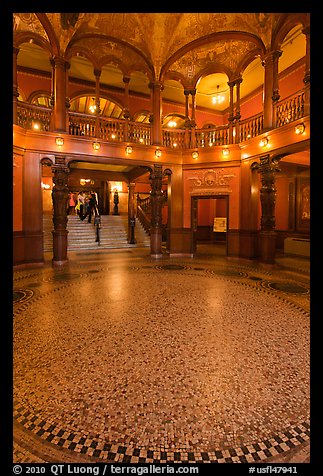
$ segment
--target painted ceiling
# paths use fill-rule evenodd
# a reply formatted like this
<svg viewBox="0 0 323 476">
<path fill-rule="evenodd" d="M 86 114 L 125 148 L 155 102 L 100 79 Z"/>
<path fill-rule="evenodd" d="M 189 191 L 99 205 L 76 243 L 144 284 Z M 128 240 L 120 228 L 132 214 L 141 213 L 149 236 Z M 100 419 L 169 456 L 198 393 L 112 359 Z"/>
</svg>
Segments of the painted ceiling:
<svg viewBox="0 0 323 476">
<path fill-rule="evenodd" d="M 196 100 L 198 106 L 211 107 L 211 98 L 219 85 L 221 91 L 228 90 L 227 81 L 236 74 L 246 57 L 253 58 L 242 72 L 241 97 L 251 93 L 263 83 L 264 69 L 261 63 L 261 53 L 269 49 L 275 28 L 284 21 L 284 14 L 268 13 L 40 13 L 14 13 L 14 31 L 16 35 L 26 32 L 40 36 L 47 44 L 56 45 L 59 54 L 69 59 L 71 65 L 69 75 L 81 79 L 94 80 L 93 67 L 103 70 L 99 82 L 112 86 L 124 88 L 123 77 L 130 76 L 129 90 L 149 94 L 149 81 L 162 79 L 164 83 L 163 98 L 185 102 L 183 88 L 196 84 L 197 90 Z M 302 33 L 302 27 L 299 23 L 286 36 L 280 46 L 283 53 L 279 62 L 280 72 L 305 56 L 305 37 Z M 51 72 L 48 52 L 33 43 L 27 41 L 19 46 L 18 65 Z M 229 96 L 226 92 L 226 101 L 217 109 L 224 110 L 228 107 Z"/>
</svg>

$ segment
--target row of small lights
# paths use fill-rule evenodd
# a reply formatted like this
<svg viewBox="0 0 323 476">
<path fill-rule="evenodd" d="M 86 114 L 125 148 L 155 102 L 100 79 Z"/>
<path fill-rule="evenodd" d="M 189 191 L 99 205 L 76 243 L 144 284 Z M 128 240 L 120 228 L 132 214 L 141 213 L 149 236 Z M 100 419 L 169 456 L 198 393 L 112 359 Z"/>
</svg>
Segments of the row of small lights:
<svg viewBox="0 0 323 476">
<path fill-rule="evenodd" d="M 306 124 L 302 123 L 295 126 L 295 133 L 298 135 L 304 134 L 305 130 L 305 125 Z M 269 137 L 264 137 L 260 142 L 260 146 L 263 147 L 268 146 L 269 142 Z M 63 137 L 56 137 L 55 140 L 57 146 L 64 146 L 64 141 Z M 100 150 L 101 145 L 97 140 L 92 143 L 93 150 Z M 127 155 L 131 154 L 133 150 L 132 146 L 126 146 L 125 151 Z M 192 151 L 192 158 L 196 160 L 199 156 L 198 150 Z M 155 152 L 155 157 L 158 158 L 162 156 L 162 151 L 157 148 Z M 228 156 L 230 152 L 228 148 L 224 148 L 222 151 L 223 156 Z M 175 147 L 178 144 L 174 144 Z"/>
</svg>

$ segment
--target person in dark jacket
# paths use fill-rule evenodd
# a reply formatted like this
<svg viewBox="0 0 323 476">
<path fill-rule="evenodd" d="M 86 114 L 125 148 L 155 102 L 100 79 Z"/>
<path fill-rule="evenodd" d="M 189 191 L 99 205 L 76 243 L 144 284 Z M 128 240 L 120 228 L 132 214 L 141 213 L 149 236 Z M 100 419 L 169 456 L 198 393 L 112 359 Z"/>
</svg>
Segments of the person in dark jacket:
<svg viewBox="0 0 323 476">
<path fill-rule="evenodd" d="M 94 193 L 91 193 L 91 195 L 90 199 L 88 203 L 88 208 L 85 214 L 82 219 L 82 222 L 87 216 L 88 218 L 88 223 L 91 223 L 91 219 L 93 212 L 94 214 L 97 207 L 97 204 L 96 197 Z"/>
</svg>

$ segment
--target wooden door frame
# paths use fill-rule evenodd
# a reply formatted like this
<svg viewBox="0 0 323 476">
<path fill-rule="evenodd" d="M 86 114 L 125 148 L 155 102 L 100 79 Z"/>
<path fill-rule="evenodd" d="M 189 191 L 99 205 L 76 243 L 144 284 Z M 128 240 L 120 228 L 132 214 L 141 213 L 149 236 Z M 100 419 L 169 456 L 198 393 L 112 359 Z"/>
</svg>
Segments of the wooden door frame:
<svg viewBox="0 0 323 476">
<path fill-rule="evenodd" d="M 207 195 L 191 195 L 191 222 L 192 244 L 192 252 L 195 253 L 197 248 L 196 239 L 197 226 L 198 212 L 198 199 L 226 199 L 226 217 L 227 221 L 226 242 L 226 256 L 228 256 L 228 242 L 229 220 L 229 194 L 209 194 Z"/>
</svg>

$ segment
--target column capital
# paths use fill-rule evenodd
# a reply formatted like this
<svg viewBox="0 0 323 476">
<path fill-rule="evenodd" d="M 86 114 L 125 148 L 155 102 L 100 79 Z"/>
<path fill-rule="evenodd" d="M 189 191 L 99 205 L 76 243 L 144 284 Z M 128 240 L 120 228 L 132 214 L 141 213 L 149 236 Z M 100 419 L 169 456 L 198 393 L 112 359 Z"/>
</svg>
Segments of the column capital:
<svg viewBox="0 0 323 476">
<path fill-rule="evenodd" d="M 129 84 L 131 78 L 129 77 L 131 76 L 128 76 L 124 75 L 123 77 L 123 81 L 125 84 Z"/>
<path fill-rule="evenodd" d="M 93 71 L 93 73 L 96 78 L 100 78 L 102 70 L 97 68 L 94 68 Z"/>
<path fill-rule="evenodd" d="M 51 62 L 52 66 L 61 68 L 65 69 L 67 61 L 61 56 L 54 56 L 51 58 Z"/>
<path fill-rule="evenodd" d="M 280 50 L 274 50 L 267 53 L 262 57 L 261 62 L 262 66 L 264 66 L 265 67 L 269 62 L 273 62 L 272 63 L 276 60 L 282 55 L 282 51 Z"/>
<path fill-rule="evenodd" d="M 156 89 L 160 89 L 162 91 L 164 88 L 164 86 L 162 82 L 160 81 L 156 81 L 154 82 L 150 82 L 148 86 L 149 88 L 154 90 Z"/>
</svg>

